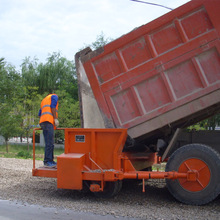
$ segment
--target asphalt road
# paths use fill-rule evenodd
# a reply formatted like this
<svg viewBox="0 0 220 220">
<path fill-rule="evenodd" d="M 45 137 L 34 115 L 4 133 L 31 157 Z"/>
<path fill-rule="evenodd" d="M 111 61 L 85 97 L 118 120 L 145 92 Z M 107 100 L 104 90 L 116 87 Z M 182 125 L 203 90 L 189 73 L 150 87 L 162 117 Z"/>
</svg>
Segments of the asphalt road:
<svg viewBox="0 0 220 220">
<path fill-rule="evenodd" d="M 37 220 L 41 219 L 54 220 L 104 220 L 135 220 L 134 218 L 120 217 L 117 218 L 113 216 L 109 215 L 101 216 L 103 215 L 96 215 L 92 213 L 75 212 L 75 211 L 65 209 L 49 208 L 37 205 L 22 204 L 20 203 L 4 200 L 0 200 L 0 219 L 3 220 Z"/>
</svg>

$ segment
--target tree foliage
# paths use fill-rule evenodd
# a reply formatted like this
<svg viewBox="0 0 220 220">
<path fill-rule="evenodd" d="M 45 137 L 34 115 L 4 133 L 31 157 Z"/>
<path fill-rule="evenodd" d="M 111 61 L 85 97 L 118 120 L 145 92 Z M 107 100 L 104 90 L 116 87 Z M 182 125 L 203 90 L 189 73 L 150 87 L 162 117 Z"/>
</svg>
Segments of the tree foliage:
<svg viewBox="0 0 220 220">
<path fill-rule="evenodd" d="M 59 53 L 54 53 L 48 56 L 46 63 L 39 63 L 38 59 L 34 58 L 26 57 L 21 64 L 21 73 L 18 73 L 13 66 L 7 64 L 3 58 L 0 59 L 0 107 L 1 111 L 0 116 L 0 132 L 4 137 L 7 142 L 10 137 L 17 136 L 23 137 L 25 136 L 30 136 L 32 128 L 38 125 L 39 121 L 38 113 L 42 99 L 53 90 L 59 95 L 59 111 L 60 127 L 77 127 L 80 125 L 78 101 L 78 93 L 75 66 L 73 62 L 68 60 Z"/>
<path fill-rule="evenodd" d="M 45 64 L 37 62 L 39 61 L 35 58 L 32 60 L 28 57 L 23 60 L 22 67 L 22 78 L 26 86 L 31 86 L 38 87 L 39 94 L 47 93 L 53 90 L 64 90 L 68 93 L 72 95 L 76 100 L 78 96 L 77 91 L 77 84 L 75 66 L 73 62 L 68 60 L 64 57 L 62 57 L 60 53 L 53 53 L 47 58 L 47 62 Z"/>
<path fill-rule="evenodd" d="M 94 41 L 90 46 L 92 47 L 90 48 L 97 49 L 105 45 L 113 40 L 112 38 L 106 38 L 103 32 L 101 32 L 101 34 L 97 36 L 95 43 Z"/>
<path fill-rule="evenodd" d="M 8 142 L 9 138 L 15 135 L 19 132 L 21 123 L 22 121 L 21 117 L 18 113 L 17 109 L 19 101 L 17 98 L 17 93 L 18 95 L 22 87 L 21 78 L 19 74 L 16 71 L 14 67 L 10 65 L 6 65 L 3 58 L 2 60 L 1 58 L 0 65 L 0 134 L 5 138 L 6 144 L 6 149 L 8 153 Z"/>
<path fill-rule="evenodd" d="M 101 34 L 97 36 L 96 41 L 91 43 L 92 44 L 87 44 L 81 49 L 86 49 L 84 48 L 89 47 L 94 50 L 95 50 L 105 45 L 113 40 L 112 38 L 106 38 L 103 32 L 101 32 Z"/>
<path fill-rule="evenodd" d="M 195 124 L 195 125 L 190 126 L 188 129 L 191 130 L 215 130 L 217 126 L 218 128 L 220 125 L 220 114 L 217 114 L 207 119 Z"/>
</svg>

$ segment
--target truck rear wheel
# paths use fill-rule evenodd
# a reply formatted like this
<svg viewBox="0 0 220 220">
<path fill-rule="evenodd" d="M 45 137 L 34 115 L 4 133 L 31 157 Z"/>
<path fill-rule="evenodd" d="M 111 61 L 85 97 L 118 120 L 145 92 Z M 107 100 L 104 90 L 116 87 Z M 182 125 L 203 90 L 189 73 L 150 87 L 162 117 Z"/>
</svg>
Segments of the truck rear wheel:
<svg viewBox="0 0 220 220">
<path fill-rule="evenodd" d="M 171 156 L 166 166 L 166 171 L 177 171 L 183 173 L 187 172 L 189 170 L 193 170 L 197 172 L 197 178 L 196 182 L 188 181 L 185 179 L 170 180 L 168 179 L 166 180 L 168 189 L 173 196 L 179 201 L 187 204 L 196 205 L 201 205 L 206 204 L 210 202 L 216 198 L 220 193 L 220 157 L 219 153 L 214 150 L 210 147 L 205 145 L 199 144 L 190 144 L 182 147 L 175 151 Z"/>
</svg>

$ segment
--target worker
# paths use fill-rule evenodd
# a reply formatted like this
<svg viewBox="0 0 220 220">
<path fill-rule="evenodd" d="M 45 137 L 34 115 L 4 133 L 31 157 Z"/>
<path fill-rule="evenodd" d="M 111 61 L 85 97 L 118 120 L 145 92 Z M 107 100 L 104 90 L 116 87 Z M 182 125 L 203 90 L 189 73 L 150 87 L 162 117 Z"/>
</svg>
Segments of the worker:
<svg viewBox="0 0 220 220">
<path fill-rule="evenodd" d="M 39 122 L 41 129 L 42 127 L 45 143 L 44 166 L 44 167 L 51 168 L 56 168 L 56 163 L 54 160 L 54 129 L 59 126 L 58 115 L 58 96 L 54 93 L 50 94 L 49 94 L 42 100 L 40 109 L 38 115 L 40 118 L 40 122 Z"/>
</svg>

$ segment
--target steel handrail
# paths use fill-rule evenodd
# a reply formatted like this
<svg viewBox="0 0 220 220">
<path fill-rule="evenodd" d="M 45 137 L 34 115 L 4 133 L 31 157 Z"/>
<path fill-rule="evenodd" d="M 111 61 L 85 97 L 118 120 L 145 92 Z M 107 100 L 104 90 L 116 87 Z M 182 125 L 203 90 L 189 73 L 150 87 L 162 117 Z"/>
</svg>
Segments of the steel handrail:
<svg viewBox="0 0 220 220">
<path fill-rule="evenodd" d="M 35 169 L 35 131 L 38 130 L 42 130 L 42 128 L 34 128 L 33 131 L 33 169 Z M 55 130 L 64 130 L 68 128 L 66 128 L 58 128 Z"/>
</svg>

